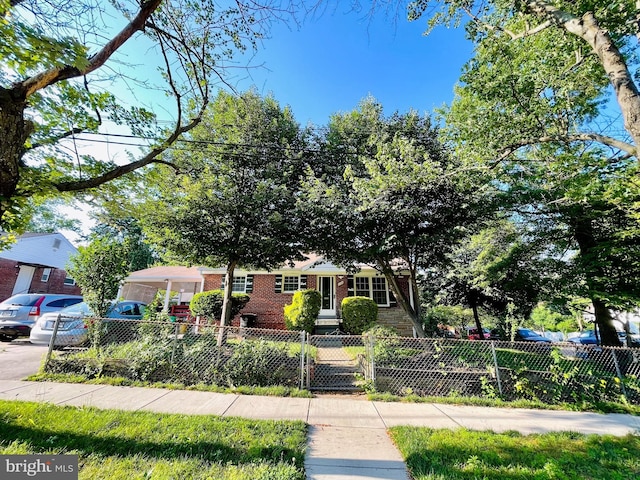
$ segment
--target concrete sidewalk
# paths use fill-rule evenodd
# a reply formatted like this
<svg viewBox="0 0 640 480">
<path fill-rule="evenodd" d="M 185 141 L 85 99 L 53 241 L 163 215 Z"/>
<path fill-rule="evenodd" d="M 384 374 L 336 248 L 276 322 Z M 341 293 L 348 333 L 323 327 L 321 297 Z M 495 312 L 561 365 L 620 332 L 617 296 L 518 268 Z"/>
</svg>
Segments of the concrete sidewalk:
<svg viewBox="0 0 640 480">
<path fill-rule="evenodd" d="M 170 413 L 230 416 L 257 419 L 278 419 L 301 420 L 310 425 L 307 454 L 305 460 L 307 478 L 316 480 L 379 479 L 407 479 L 408 475 L 401 456 L 385 432 L 388 427 L 399 425 L 424 426 L 434 428 L 464 428 L 499 432 L 513 430 L 526 434 L 556 431 L 571 431 L 589 434 L 610 434 L 618 436 L 640 432 L 640 418 L 629 415 L 517 409 L 505 409 L 435 404 L 388 403 L 367 400 L 362 397 L 320 396 L 311 399 L 253 396 L 190 391 L 117 386 L 0 380 L 0 399 L 46 402 L 58 405 L 87 406 L 105 409 L 142 410 Z"/>
</svg>

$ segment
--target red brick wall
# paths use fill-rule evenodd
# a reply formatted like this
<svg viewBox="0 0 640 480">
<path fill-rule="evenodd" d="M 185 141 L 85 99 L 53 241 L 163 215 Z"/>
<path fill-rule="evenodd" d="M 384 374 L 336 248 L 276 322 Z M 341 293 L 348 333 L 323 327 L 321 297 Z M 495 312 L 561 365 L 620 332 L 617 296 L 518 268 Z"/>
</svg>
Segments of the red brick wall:
<svg viewBox="0 0 640 480">
<path fill-rule="evenodd" d="M 81 295 L 81 290 L 79 286 L 75 285 L 65 285 L 64 282 L 67 276 L 67 272 L 65 270 L 52 268 L 51 273 L 47 282 L 42 282 L 42 277 L 45 267 L 38 267 L 35 271 L 30 288 L 29 293 L 43 293 L 60 294 Z"/>
<path fill-rule="evenodd" d="M 285 305 L 291 303 L 293 294 L 289 293 L 275 293 L 275 276 L 271 274 L 265 274 L 263 275 L 254 275 L 253 292 L 249 294 L 250 300 L 244 308 L 242 313 L 253 313 L 257 314 L 257 321 L 256 328 L 285 329 L 283 314 L 283 309 Z M 222 275 L 205 275 L 204 290 L 214 290 L 220 288 L 222 281 Z M 233 325 L 239 325 L 240 318 L 238 314 L 233 320 Z M 315 288 L 315 280 L 312 287 L 308 282 L 308 288 Z"/>
<path fill-rule="evenodd" d="M 0 302 L 11 296 L 19 270 L 15 261 L 0 258 Z"/>
<path fill-rule="evenodd" d="M 36 267 L 28 293 L 41 293 L 62 294 L 81 295 L 81 290 L 77 285 L 73 286 L 64 285 L 64 281 L 67 275 L 65 270 L 52 268 L 48 282 L 41 282 L 43 272 L 45 267 Z M 19 271 L 19 264 L 15 261 L 4 259 L 0 259 L 0 302 L 11 296 Z"/>
</svg>

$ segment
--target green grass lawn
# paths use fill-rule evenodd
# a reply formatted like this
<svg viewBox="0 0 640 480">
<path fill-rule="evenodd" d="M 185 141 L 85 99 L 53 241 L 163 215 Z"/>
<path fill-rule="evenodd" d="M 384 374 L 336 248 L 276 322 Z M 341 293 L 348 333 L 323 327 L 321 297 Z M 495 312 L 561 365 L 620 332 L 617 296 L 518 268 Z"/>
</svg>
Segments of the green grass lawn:
<svg viewBox="0 0 640 480">
<path fill-rule="evenodd" d="M 0 454 L 79 454 L 79 479 L 129 480 L 134 479 L 224 479 L 304 480 L 304 451 L 306 440 L 306 427 L 303 422 L 283 421 L 260 421 L 209 416 L 170 415 L 145 412 L 126 412 L 88 408 L 62 407 L 37 403 L 0 401 Z"/>
<path fill-rule="evenodd" d="M 501 434 L 463 430 L 439 430 L 411 427 L 393 427 L 390 433 L 403 455 L 414 480 L 574 480 L 616 480 L 640 478 L 640 437 L 631 435 L 623 437 L 586 435 L 571 433 L 538 434 L 525 436 L 511 432 Z"/>
</svg>

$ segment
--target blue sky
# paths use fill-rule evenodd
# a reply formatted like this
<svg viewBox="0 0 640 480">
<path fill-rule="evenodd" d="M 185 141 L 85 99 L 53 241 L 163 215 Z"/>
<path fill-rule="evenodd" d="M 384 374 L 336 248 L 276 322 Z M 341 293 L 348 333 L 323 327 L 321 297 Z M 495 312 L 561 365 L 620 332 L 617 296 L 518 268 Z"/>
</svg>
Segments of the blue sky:
<svg viewBox="0 0 640 480">
<path fill-rule="evenodd" d="M 472 56 L 472 44 L 465 39 L 463 30 L 439 27 L 428 36 L 422 35 L 426 28 L 426 21 L 409 22 L 402 18 L 395 21 L 380 14 L 373 19 L 365 18 L 365 14 L 336 9 L 314 19 L 308 19 L 298 28 L 290 30 L 281 25 L 274 28 L 270 39 L 264 40 L 253 63 L 265 63 L 265 68 L 251 71 L 252 78 L 241 82 L 238 88 L 245 89 L 253 84 L 261 94 L 272 93 L 281 105 L 289 105 L 300 123 L 326 124 L 331 114 L 353 110 L 361 100 L 370 94 L 382 104 L 387 115 L 396 111 L 405 112 L 412 108 L 422 113 L 429 112 L 445 103 L 450 103 L 453 97 L 453 87 L 460 75 L 463 64 Z"/>
<path fill-rule="evenodd" d="M 383 105 L 385 114 L 390 116 L 394 111 L 406 112 L 413 109 L 421 113 L 429 113 L 453 99 L 453 88 L 460 75 L 462 67 L 472 54 L 472 44 L 465 39 L 463 30 L 439 27 L 427 37 L 423 35 L 426 25 L 425 21 L 408 22 L 402 18 L 395 20 L 379 14 L 373 20 L 362 14 L 337 7 L 316 18 L 308 19 L 297 28 L 275 25 L 269 38 L 264 40 L 252 60 L 252 64 L 265 66 L 239 74 L 232 81 L 240 91 L 254 87 L 263 95 L 272 94 L 282 107 L 289 104 L 298 123 L 305 125 L 310 122 L 318 126 L 326 125 L 332 114 L 354 110 L 363 98 L 372 95 Z M 156 70 L 148 62 L 149 51 L 134 42 L 125 48 L 125 57 L 154 76 Z M 125 147 L 96 144 L 96 148 L 108 153 L 112 159 L 126 161 Z M 90 226 L 83 208 L 72 207 L 63 209 L 68 215 L 81 219 L 85 232 Z M 171 114 L 156 102 L 156 112 L 160 120 L 168 120 Z M 156 94 L 150 92 L 149 101 L 162 101 Z M 78 242 L 75 234 L 65 232 L 72 241 Z M 128 93 L 120 92 L 123 97 L 128 97 Z M 123 133 L 116 128 L 112 133 Z"/>
</svg>

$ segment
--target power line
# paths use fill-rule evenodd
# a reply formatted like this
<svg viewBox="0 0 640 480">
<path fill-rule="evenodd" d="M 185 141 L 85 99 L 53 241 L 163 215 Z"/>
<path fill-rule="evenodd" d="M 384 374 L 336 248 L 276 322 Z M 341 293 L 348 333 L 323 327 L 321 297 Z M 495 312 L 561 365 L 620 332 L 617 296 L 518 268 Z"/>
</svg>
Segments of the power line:
<svg viewBox="0 0 640 480">
<path fill-rule="evenodd" d="M 167 149 L 185 151 L 189 151 L 192 149 L 177 146 L 176 143 L 188 144 L 206 146 L 210 146 L 234 148 L 242 148 L 258 150 L 290 150 L 299 153 L 331 153 L 327 151 L 319 148 L 298 148 L 294 145 L 266 144 L 237 143 L 208 140 L 198 140 L 181 138 L 176 140 L 173 144 L 167 146 Z M 158 142 L 163 142 L 163 138 L 147 137 L 124 134 L 115 134 L 101 133 L 83 132 L 70 138 L 70 140 L 95 143 L 101 143 L 113 145 L 118 145 L 143 148 L 149 148 L 153 145 L 146 143 L 135 143 L 109 140 L 110 137 L 116 138 L 129 139 L 141 141 Z M 107 139 L 91 138 L 84 138 L 80 135 L 93 135 L 107 137 Z M 344 154 L 359 154 L 364 152 L 340 152 Z"/>
</svg>

